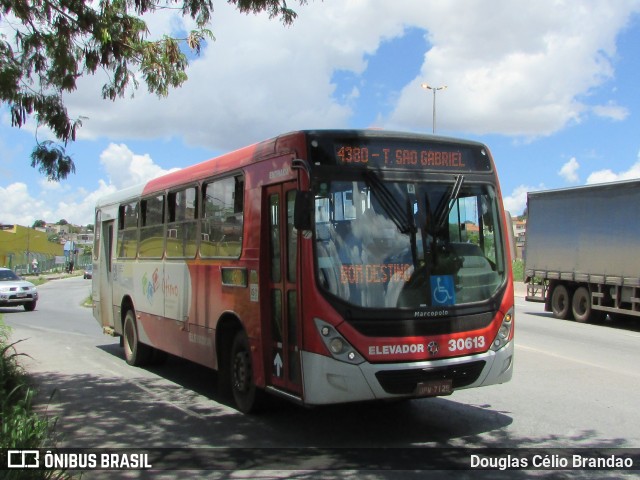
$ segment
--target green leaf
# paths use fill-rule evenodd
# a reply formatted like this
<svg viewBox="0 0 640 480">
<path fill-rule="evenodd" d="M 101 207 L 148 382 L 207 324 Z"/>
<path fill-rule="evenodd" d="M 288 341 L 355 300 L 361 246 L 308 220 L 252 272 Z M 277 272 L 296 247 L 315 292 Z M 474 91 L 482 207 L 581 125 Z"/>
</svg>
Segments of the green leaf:
<svg viewBox="0 0 640 480">
<path fill-rule="evenodd" d="M 58 181 L 67 177 L 69 173 L 75 173 L 75 166 L 73 160 L 66 153 L 64 148 L 48 140 L 37 145 L 31 155 L 31 167 L 37 167 L 41 173 L 45 174 L 50 181 Z"/>
</svg>

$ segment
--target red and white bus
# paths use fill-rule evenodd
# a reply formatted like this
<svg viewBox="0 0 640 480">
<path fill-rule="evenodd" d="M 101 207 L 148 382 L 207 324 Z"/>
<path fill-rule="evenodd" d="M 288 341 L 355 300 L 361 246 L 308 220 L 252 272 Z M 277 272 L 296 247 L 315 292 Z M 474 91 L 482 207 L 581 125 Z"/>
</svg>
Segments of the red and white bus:
<svg viewBox="0 0 640 480">
<path fill-rule="evenodd" d="M 102 199 L 96 207 L 93 288 L 94 315 L 106 334 L 121 336 L 126 359 L 130 365 L 141 365 L 161 357 L 166 352 L 215 369 L 223 389 L 231 393 L 239 411 L 251 411 L 265 391 L 306 405 L 447 395 L 458 389 L 502 383 L 511 379 L 513 364 L 514 301 L 508 235 L 497 176 L 489 150 L 481 143 L 424 135 L 368 130 L 312 130 L 289 133 L 174 172 Z"/>
</svg>

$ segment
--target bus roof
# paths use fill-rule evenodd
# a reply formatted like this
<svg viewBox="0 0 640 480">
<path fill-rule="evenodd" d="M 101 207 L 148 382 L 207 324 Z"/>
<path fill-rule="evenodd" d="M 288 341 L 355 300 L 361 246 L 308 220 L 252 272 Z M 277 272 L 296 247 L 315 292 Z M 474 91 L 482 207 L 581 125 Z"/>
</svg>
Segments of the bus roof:
<svg viewBox="0 0 640 480">
<path fill-rule="evenodd" d="M 113 204 L 119 203 L 127 199 L 137 197 L 141 195 L 144 189 L 145 184 L 141 183 L 133 186 L 127 187 L 112 193 L 106 195 L 99 198 L 97 202 L 97 207 L 101 207 Z"/>
<path fill-rule="evenodd" d="M 317 129 L 315 130 L 302 130 L 289 132 L 189 166 L 181 169 L 170 172 L 145 183 L 123 189 L 99 199 L 98 206 L 103 206 L 117 203 L 149 193 L 156 192 L 186 184 L 224 172 L 239 169 L 256 161 L 277 154 L 283 154 L 288 152 L 302 154 L 299 150 L 307 147 L 306 141 L 309 137 L 313 138 L 328 139 L 334 138 L 391 139 L 422 141 L 444 144 L 457 145 L 480 148 L 486 148 L 482 143 L 463 139 L 408 132 L 371 129 Z"/>
</svg>

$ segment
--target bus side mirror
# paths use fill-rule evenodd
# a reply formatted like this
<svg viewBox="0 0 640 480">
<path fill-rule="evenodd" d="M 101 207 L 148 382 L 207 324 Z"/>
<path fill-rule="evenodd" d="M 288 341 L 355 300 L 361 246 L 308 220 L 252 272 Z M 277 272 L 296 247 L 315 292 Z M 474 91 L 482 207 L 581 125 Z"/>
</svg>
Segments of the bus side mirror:
<svg viewBox="0 0 640 480">
<path fill-rule="evenodd" d="M 298 231 L 311 230 L 312 224 L 311 218 L 313 195 L 311 191 L 303 191 L 297 190 L 296 194 L 294 210 L 294 226 Z"/>
</svg>

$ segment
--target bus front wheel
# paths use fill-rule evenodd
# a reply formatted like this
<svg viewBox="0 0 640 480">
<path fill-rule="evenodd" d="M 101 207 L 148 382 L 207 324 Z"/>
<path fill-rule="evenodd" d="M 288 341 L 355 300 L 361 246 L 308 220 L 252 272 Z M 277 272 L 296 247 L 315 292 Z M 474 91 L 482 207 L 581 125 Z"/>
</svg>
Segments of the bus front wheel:
<svg viewBox="0 0 640 480">
<path fill-rule="evenodd" d="M 253 378 L 253 370 L 251 353 L 247 336 L 243 331 L 239 331 L 235 336 L 232 345 L 229 366 L 230 370 L 231 390 L 235 404 L 240 411 L 244 413 L 249 413 L 256 410 L 261 400 L 262 392 L 256 388 Z"/>
<path fill-rule="evenodd" d="M 134 310 L 128 310 L 125 316 L 123 328 L 123 343 L 126 362 L 130 365 L 135 366 L 140 366 L 144 365 L 150 361 L 152 353 L 152 348 L 139 342 L 138 331 Z"/>
</svg>

